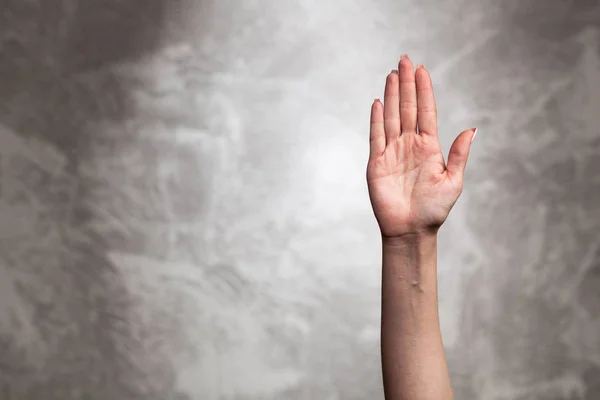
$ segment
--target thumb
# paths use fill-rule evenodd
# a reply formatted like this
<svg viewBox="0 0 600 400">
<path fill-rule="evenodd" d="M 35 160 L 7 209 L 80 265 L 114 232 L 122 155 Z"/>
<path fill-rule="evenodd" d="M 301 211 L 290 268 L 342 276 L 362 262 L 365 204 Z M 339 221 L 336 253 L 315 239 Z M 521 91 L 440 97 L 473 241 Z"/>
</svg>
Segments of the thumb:
<svg viewBox="0 0 600 400">
<path fill-rule="evenodd" d="M 460 186 L 462 182 L 471 144 L 477 131 L 477 128 L 472 128 L 461 132 L 454 141 L 450 149 L 448 158 L 447 169 L 450 179 L 455 185 Z"/>
</svg>

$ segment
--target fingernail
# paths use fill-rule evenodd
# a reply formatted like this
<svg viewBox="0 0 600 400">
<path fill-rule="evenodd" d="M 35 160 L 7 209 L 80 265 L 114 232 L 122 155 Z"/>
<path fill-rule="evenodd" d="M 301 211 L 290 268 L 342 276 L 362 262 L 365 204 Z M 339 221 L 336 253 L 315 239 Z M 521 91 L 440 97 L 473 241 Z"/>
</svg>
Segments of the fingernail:
<svg viewBox="0 0 600 400">
<path fill-rule="evenodd" d="M 393 74 L 398 74 L 398 70 L 394 69 L 392 69 L 391 72 Z"/>
<path fill-rule="evenodd" d="M 418 64 L 416 68 L 416 70 L 417 70 L 424 67 L 424 65 L 422 64 Z"/>
<path fill-rule="evenodd" d="M 400 58 L 400 60 L 407 59 L 409 59 L 408 54 L 402 54 Z"/>
<path fill-rule="evenodd" d="M 475 137 L 477 133 L 477 129 L 479 128 L 472 128 L 473 132 L 473 137 L 472 135 L 471 144 L 475 138 Z"/>
</svg>

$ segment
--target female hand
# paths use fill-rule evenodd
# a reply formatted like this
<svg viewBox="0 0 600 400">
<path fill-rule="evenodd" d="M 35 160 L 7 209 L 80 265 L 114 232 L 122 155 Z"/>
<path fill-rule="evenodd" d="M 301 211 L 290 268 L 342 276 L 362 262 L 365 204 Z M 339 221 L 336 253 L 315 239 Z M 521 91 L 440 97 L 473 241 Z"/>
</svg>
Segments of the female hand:
<svg viewBox="0 0 600 400">
<path fill-rule="evenodd" d="M 463 131 L 455 140 L 450 150 L 447 165 L 442 154 L 438 137 L 437 114 L 431 79 L 427 70 L 420 64 L 414 72 L 412 61 L 404 54 L 398 65 L 399 71 L 394 70 L 387 77 L 383 105 L 378 99 L 372 104 L 370 132 L 370 155 L 367 168 L 367 180 L 372 207 L 384 238 L 400 238 L 408 235 L 435 234 L 446 219 L 451 209 L 462 192 L 464 172 L 472 140 L 476 132 L 475 128 Z"/>
</svg>

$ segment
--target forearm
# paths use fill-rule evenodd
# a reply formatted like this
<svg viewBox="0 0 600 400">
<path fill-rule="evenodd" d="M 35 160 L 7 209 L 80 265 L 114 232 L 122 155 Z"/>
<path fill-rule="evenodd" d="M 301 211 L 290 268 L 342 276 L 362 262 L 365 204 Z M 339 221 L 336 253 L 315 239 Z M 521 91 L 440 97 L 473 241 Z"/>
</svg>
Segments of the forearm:
<svg viewBox="0 0 600 400">
<path fill-rule="evenodd" d="M 438 309 L 437 284 L 437 235 L 413 236 L 395 240 L 383 239 L 382 314 L 381 339 L 383 376 L 386 400 L 452 400 L 453 396 L 441 336 Z"/>
</svg>

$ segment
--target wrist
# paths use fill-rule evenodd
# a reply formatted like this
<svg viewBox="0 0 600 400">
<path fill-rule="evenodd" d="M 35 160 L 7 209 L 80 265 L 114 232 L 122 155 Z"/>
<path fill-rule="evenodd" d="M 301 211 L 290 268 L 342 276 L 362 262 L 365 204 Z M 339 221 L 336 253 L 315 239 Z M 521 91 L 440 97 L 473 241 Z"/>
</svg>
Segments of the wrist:
<svg viewBox="0 0 600 400">
<path fill-rule="evenodd" d="M 435 303 L 437 298 L 437 233 L 420 233 L 390 237 L 382 236 L 383 278 L 387 285 L 398 285 L 403 288 L 416 289 L 423 295 L 422 299 L 429 299 Z"/>
<path fill-rule="evenodd" d="M 433 244 L 437 244 L 437 239 L 438 235 L 437 231 L 433 232 L 423 232 L 406 234 L 394 236 L 387 236 L 382 234 L 382 243 L 384 247 L 392 247 L 390 248 L 399 247 L 403 248 L 407 246 L 422 245 Z"/>
</svg>

